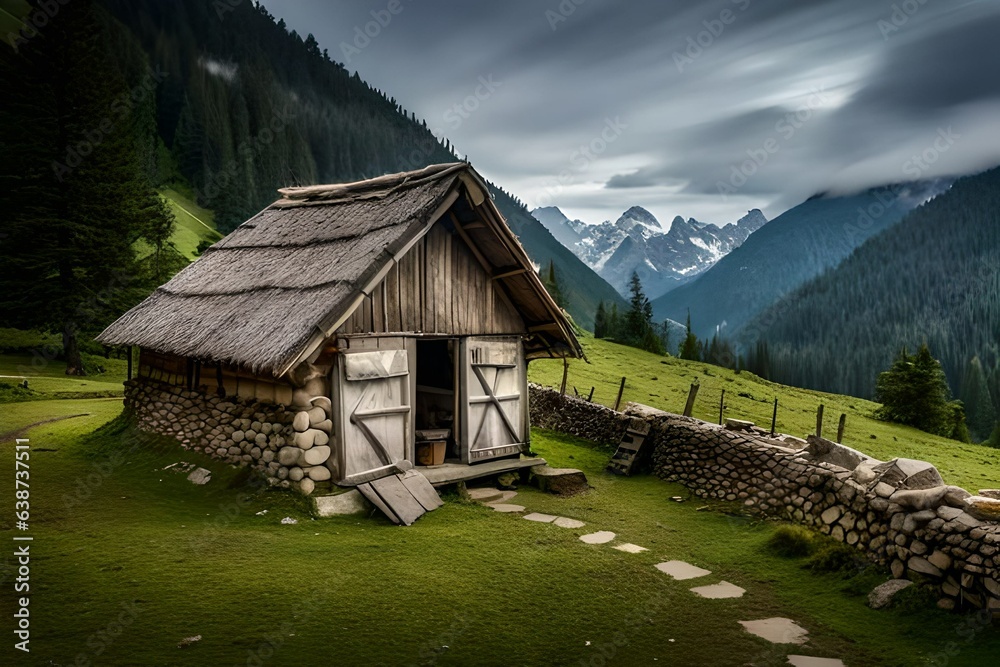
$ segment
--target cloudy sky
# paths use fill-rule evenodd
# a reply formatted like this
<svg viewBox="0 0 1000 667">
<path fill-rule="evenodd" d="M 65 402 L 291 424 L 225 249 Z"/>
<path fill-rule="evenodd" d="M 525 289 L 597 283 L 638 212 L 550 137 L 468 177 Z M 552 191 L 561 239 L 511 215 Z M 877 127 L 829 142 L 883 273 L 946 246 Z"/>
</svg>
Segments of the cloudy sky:
<svg viewBox="0 0 1000 667">
<path fill-rule="evenodd" d="M 908 179 L 969 172 L 1000 163 L 1000 3 L 993 0 L 723 0 L 623 2 L 608 0 L 507 0 L 498 3 L 457 0 L 364 0 L 263 0 L 266 8 L 302 35 L 312 33 L 334 58 L 423 118 L 441 136 L 447 136 L 481 173 L 521 197 L 529 206 L 554 205 L 590 223 L 616 217 L 630 205 L 643 205 L 665 223 L 676 215 L 725 224 L 756 206 L 772 217 L 819 191 L 841 191 Z"/>
</svg>

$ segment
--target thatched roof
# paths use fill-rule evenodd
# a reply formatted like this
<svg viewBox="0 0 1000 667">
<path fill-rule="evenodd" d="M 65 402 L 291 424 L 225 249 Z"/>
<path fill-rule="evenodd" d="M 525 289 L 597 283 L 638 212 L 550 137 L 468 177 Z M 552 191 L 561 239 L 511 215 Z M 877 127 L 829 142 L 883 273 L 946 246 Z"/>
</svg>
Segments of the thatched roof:
<svg viewBox="0 0 1000 667">
<path fill-rule="evenodd" d="M 359 297 L 396 256 L 400 255 L 461 197 L 488 223 L 472 241 L 492 245 L 481 253 L 501 268 L 514 264 L 530 269 L 505 281 L 512 301 L 533 331 L 530 356 L 582 356 L 582 350 L 563 314 L 545 291 L 517 239 L 503 221 L 479 175 L 466 163 L 453 163 L 346 184 L 282 189 L 282 198 L 246 222 L 209 249 L 202 256 L 107 328 L 97 339 L 106 345 L 131 345 L 204 360 L 236 364 L 258 372 L 268 371 L 279 377 L 292 368 L 337 328 L 357 305 Z"/>
</svg>

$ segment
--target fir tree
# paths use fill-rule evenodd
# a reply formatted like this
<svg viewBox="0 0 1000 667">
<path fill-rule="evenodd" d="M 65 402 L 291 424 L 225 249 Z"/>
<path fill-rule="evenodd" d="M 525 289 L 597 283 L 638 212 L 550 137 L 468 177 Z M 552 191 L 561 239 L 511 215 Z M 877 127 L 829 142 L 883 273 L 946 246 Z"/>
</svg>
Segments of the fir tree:
<svg viewBox="0 0 1000 667">
<path fill-rule="evenodd" d="M 964 425 L 964 410 L 961 405 L 949 403 L 949 392 L 944 373 L 939 362 L 932 356 L 928 346 L 924 343 L 913 357 L 903 348 L 894 361 L 890 369 L 880 374 L 876 384 L 876 400 L 883 404 L 876 412 L 877 417 L 884 420 L 910 425 L 925 431 L 947 437 L 961 436 Z"/>
<path fill-rule="evenodd" d="M 605 338 L 608 334 L 608 317 L 603 300 L 599 301 L 595 317 L 594 332 L 595 338 Z"/>
<path fill-rule="evenodd" d="M 984 372 L 979 357 L 975 356 L 967 364 L 960 392 L 960 396 L 965 408 L 968 427 L 971 435 L 977 442 L 987 439 L 995 426 L 997 419 Z"/>
<path fill-rule="evenodd" d="M 557 276 L 553 260 L 551 260 L 542 280 L 543 284 L 553 299 L 560 307 L 564 307 L 564 299 Z"/>
<path fill-rule="evenodd" d="M 0 307 L 4 321 L 17 326 L 47 328 L 61 333 L 67 374 L 84 374 L 78 340 L 82 332 L 94 332 L 138 299 L 144 290 L 135 284 L 133 243 L 146 233 L 158 238 L 169 225 L 167 220 L 149 221 L 149 216 L 161 215 L 149 178 L 149 151 L 156 150 L 148 135 L 154 93 L 136 94 L 137 86 L 125 78 L 128 72 L 114 61 L 110 49 L 124 41 L 92 1 L 80 0 L 65 5 L 47 27 L 45 37 L 31 40 L 15 55 L 4 48 L 0 60 L 0 84 L 7 93 L 0 130 L 0 207 L 4 212 L 10 237 L 0 248 L 0 259 L 8 269 L 0 280 Z"/>
<path fill-rule="evenodd" d="M 688 312 L 686 322 L 686 335 L 679 348 L 679 358 L 694 361 L 700 361 L 701 357 L 699 351 L 699 343 L 697 338 L 692 331 L 690 312 Z"/>
</svg>

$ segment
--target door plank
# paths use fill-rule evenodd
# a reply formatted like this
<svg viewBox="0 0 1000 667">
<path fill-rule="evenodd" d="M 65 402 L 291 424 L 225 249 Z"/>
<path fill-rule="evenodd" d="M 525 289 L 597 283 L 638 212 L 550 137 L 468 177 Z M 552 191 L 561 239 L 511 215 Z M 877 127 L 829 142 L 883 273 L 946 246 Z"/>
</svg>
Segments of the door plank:
<svg viewBox="0 0 1000 667">
<path fill-rule="evenodd" d="M 366 498 L 389 518 L 394 524 L 400 524 L 401 522 L 398 516 L 392 511 L 375 490 L 370 483 L 362 483 L 356 487 Z"/>
<path fill-rule="evenodd" d="M 425 510 L 404 485 L 398 476 L 388 476 L 370 482 L 370 484 L 386 505 L 388 505 L 403 525 L 410 525 L 426 512 Z"/>
<path fill-rule="evenodd" d="M 403 484 L 415 499 L 428 511 L 432 511 L 443 505 L 443 503 L 435 490 L 428 480 L 420 473 L 414 470 L 411 470 L 399 477 Z"/>
</svg>

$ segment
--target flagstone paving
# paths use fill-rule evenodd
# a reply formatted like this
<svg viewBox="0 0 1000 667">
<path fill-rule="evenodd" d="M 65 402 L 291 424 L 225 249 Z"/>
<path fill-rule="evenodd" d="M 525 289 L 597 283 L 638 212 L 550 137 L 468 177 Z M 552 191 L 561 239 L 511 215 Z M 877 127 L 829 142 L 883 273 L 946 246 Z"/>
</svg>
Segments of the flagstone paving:
<svg viewBox="0 0 1000 667">
<path fill-rule="evenodd" d="M 487 505 L 497 512 L 510 513 L 517 513 L 525 511 L 525 507 L 521 505 L 501 503 L 492 503 Z"/>
<path fill-rule="evenodd" d="M 806 656 L 790 655 L 788 659 L 789 664 L 795 667 L 845 667 L 845 663 L 838 659 L 822 658 Z"/>
<path fill-rule="evenodd" d="M 774 643 L 804 644 L 808 639 L 808 631 L 797 624 L 791 619 L 776 617 L 774 618 L 739 622 L 747 631 Z"/>
<path fill-rule="evenodd" d="M 564 528 L 580 528 L 586 525 L 585 522 L 574 519 L 563 517 L 557 517 L 553 523 L 557 526 Z"/>
<path fill-rule="evenodd" d="M 689 589 L 694 593 L 704 598 L 713 599 L 738 598 L 743 596 L 746 590 L 725 581 L 722 581 L 717 584 L 710 585 Z"/>
<path fill-rule="evenodd" d="M 697 578 L 709 575 L 711 571 L 700 568 L 683 561 L 675 560 L 657 564 L 655 567 L 666 574 L 677 580 L 684 580 Z"/>
<path fill-rule="evenodd" d="M 789 618 L 774 618 L 739 622 L 749 632 L 777 644 L 805 644 L 808 639 L 808 631 Z M 517 495 L 516 491 L 502 491 L 492 488 L 469 489 L 470 497 L 501 513 L 519 513 L 527 510 L 524 506 L 508 503 Z M 655 567 L 674 579 L 679 581 L 699 578 L 711 575 L 710 571 L 679 560 L 658 563 Z M 691 588 L 691 592 L 705 599 L 723 599 L 742 598 L 746 591 L 740 587 L 726 581 L 713 584 Z M 793 667 L 846 667 L 842 660 L 809 656 L 789 655 L 787 663 Z M 555 515 L 533 512 L 521 517 L 530 521 L 541 523 L 550 523 L 563 528 L 580 528 L 586 525 L 583 521 Z M 579 537 L 580 541 L 589 544 L 606 544 L 616 539 L 616 534 L 610 531 L 597 531 Z M 617 550 L 635 555 L 649 550 L 645 547 L 630 543 L 622 543 L 611 546 Z"/>
<path fill-rule="evenodd" d="M 615 533 L 608 531 L 600 531 L 580 536 L 579 539 L 585 543 L 590 544 L 604 544 L 611 541 L 616 537 Z"/>
</svg>

